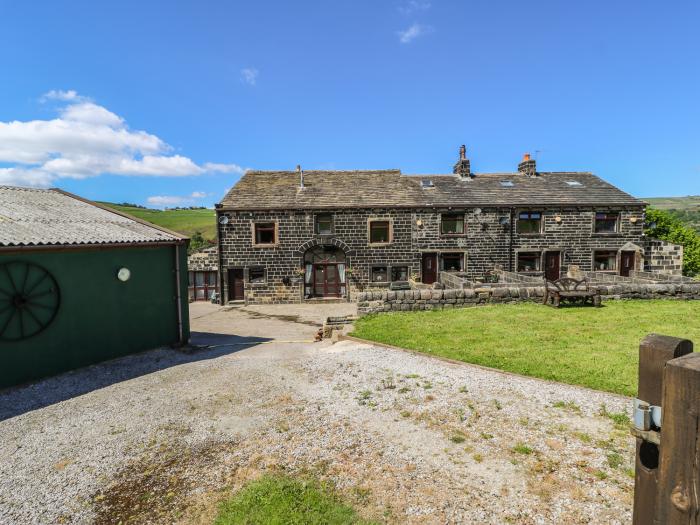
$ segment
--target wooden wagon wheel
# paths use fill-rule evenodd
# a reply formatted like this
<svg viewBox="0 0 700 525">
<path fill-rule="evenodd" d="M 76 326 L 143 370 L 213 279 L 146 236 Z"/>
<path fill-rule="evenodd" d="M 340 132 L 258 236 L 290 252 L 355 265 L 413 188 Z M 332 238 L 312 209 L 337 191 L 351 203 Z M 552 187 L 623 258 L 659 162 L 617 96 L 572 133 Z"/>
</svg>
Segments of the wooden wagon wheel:
<svg viewBox="0 0 700 525">
<path fill-rule="evenodd" d="M 41 332 L 54 320 L 60 305 L 60 290 L 54 277 L 44 268 L 35 264 L 23 261 L 12 261 L 0 265 L 0 340 L 9 341 L 17 341 L 31 337 Z"/>
</svg>

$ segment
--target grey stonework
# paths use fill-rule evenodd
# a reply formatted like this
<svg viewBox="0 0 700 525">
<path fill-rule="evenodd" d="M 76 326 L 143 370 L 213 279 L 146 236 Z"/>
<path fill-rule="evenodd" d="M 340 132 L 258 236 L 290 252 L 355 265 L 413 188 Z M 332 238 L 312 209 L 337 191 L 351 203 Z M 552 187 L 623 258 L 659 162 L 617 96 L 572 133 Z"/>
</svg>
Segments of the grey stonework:
<svg viewBox="0 0 700 525">
<path fill-rule="evenodd" d="M 489 287 L 466 289 L 388 291 L 359 293 L 357 297 L 359 315 L 397 311 L 410 311 L 459 308 L 499 303 L 542 302 L 545 290 L 543 286 L 533 287 L 513 286 L 511 287 Z M 669 299 L 700 300 L 700 282 L 695 283 L 639 284 L 632 283 L 591 286 L 600 292 L 603 300 L 628 299 Z"/>
<path fill-rule="evenodd" d="M 188 255 L 188 271 L 218 271 L 218 247 L 213 246 Z"/>
<path fill-rule="evenodd" d="M 646 239 L 644 244 L 645 250 L 645 269 L 654 272 L 662 272 L 681 276 L 683 267 L 683 247 L 662 240 L 654 239 Z"/>
<path fill-rule="evenodd" d="M 618 233 L 594 234 L 594 215 L 601 208 L 539 207 L 530 210 L 542 212 L 542 232 L 535 234 L 517 234 L 517 214 L 527 208 L 399 208 L 266 211 L 251 211 L 217 210 L 222 290 L 222 302 L 228 299 L 228 268 L 244 268 L 246 301 L 253 303 L 303 302 L 303 257 L 306 250 L 315 246 L 336 246 L 345 253 L 348 268 L 346 300 L 353 300 L 363 291 L 388 289 L 388 283 L 374 283 L 370 281 L 371 268 L 376 265 L 387 266 L 391 276 L 391 266 L 408 266 L 409 276 L 421 277 L 421 254 L 425 252 L 458 253 L 465 255 L 464 279 L 474 281 L 482 279 L 487 272 L 499 266 L 508 271 L 516 271 L 518 252 L 538 252 L 544 266 L 544 252 L 561 251 L 560 275 L 565 276 L 570 266 L 576 266 L 583 271 L 593 271 L 593 251 L 598 250 L 612 250 L 618 252 L 618 269 L 621 249 L 631 249 L 639 252 L 636 269 L 644 269 L 644 259 L 651 253 L 643 236 L 644 208 L 640 206 L 607 208 L 620 214 Z M 391 223 L 392 241 L 385 245 L 369 245 L 369 219 L 384 219 Z M 440 218 L 443 213 L 465 213 L 465 234 L 456 236 L 440 235 Z M 276 244 L 269 246 L 255 246 L 253 242 L 253 226 L 255 222 L 274 222 L 277 226 Z M 315 235 L 314 218 L 316 213 L 333 214 L 333 235 Z M 265 280 L 261 283 L 249 283 L 249 270 L 254 267 L 265 267 Z M 221 216 L 227 216 L 227 224 L 221 224 Z M 532 277 L 540 277 L 543 272 L 533 272 Z"/>
</svg>

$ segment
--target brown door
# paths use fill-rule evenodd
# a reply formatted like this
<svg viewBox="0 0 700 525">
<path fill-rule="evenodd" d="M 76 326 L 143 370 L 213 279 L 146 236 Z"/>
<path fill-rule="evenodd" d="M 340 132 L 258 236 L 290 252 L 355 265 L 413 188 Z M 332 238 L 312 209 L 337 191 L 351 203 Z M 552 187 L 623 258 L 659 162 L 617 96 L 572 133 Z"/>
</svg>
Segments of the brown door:
<svg viewBox="0 0 700 525">
<path fill-rule="evenodd" d="M 228 269 L 228 301 L 243 300 L 244 298 L 244 273 L 242 268 Z"/>
<path fill-rule="evenodd" d="M 545 253 L 545 276 L 547 280 L 552 281 L 557 281 L 560 277 L 560 251 L 550 251 Z"/>
<path fill-rule="evenodd" d="M 422 256 L 422 282 L 426 284 L 433 284 L 437 279 L 437 254 L 433 253 L 424 253 Z"/>
<path fill-rule="evenodd" d="M 622 276 L 629 276 L 631 271 L 635 270 L 635 251 L 621 251 L 620 274 Z"/>
<path fill-rule="evenodd" d="M 340 282 L 337 264 L 328 264 L 322 263 L 320 264 L 314 264 L 313 272 L 314 282 L 314 295 L 320 297 L 340 297 Z"/>
</svg>

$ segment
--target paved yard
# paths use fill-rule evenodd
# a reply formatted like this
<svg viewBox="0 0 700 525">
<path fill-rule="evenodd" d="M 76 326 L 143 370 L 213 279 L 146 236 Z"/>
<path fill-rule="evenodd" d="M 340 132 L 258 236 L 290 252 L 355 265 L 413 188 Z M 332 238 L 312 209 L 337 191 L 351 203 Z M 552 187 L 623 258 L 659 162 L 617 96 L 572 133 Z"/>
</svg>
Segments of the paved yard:
<svg viewBox="0 0 700 525">
<path fill-rule="evenodd" d="M 262 471 L 306 472 L 335 481 L 348 500 L 369 516 L 393 523 L 629 523 L 631 509 L 633 444 L 618 413 L 629 411 L 628 398 L 506 374 L 352 342 L 310 343 L 324 315 L 351 313 L 352 305 L 323 305 L 248 307 L 225 311 L 208 304 L 194 304 L 191 312 L 195 343 L 209 346 L 189 354 L 165 349 L 125 358 L 0 394 L 0 523 L 173 523 L 209 523 L 219 500 Z"/>
</svg>

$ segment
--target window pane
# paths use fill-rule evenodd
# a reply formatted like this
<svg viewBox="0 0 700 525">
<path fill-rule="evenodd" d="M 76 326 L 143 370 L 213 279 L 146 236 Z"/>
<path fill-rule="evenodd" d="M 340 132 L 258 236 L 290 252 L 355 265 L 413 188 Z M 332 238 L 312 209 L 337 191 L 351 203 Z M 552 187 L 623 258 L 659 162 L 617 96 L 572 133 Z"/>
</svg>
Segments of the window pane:
<svg viewBox="0 0 700 525">
<path fill-rule="evenodd" d="M 370 243 L 389 243 L 389 221 L 374 221 L 370 223 Z"/>
<path fill-rule="evenodd" d="M 371 272 L 371 280 L 374 282 L 387 282 L 387 267 L 372 267 Z"/>
<path fill-rule="evenodd" d="M 217 276 L 216 272 L 208 272 L 208 282 L 207 284 L 211 286 L 215 286 L 217 281 Z"/>
<path fill-rule="evenodd" d="M 396 266 L 391 268 L 392 274 L 392 281 L 408 281 L 408 266 Z"/>
<path fill-rule="evenodd" d="M 462 265 L 463 261 L 463 255 L 458 253 L 454 254 L 444 253 L 446 254 L 442 254 L 442 259 L 443 265 L 442 269 L 445 271 L 462 271 L 463 269 Z"/>
<path fill-rule="evenodd" d="M 618 219 L 619 215 L 614 213 L 609 213 L 597 212 L 595 219 L 595 233 L 613 233 L 617 231 L 617 227 Z"/>
<path fill-rule="evenodd" d="M 259 283 L 264 282 L 265 278 L 265 271 L 263 267 L 249 268 L 249 282 L 254 283 Z"/>
<path fill-rule="evenodd" d="M 517 232 L 525 234 L 540 233 L 541 231 L 541 212 L 522 212 L 518 214 L 517 228 Z"/>
<path fill-rule="evenodd" d="M 441 233 L 445 235 L 456 234 L 464 234 L 464 215 L 443 215 L 441 222 Z"/>
<path fill-rule="evenodd" d="M 203 272 L 195 272 L 195 282 L 196 286 L 203 286 L 204 284 L 204 279 L 205 273 Z"/>
<path fill-rule="evenodd" d="M 519 253 L 518 252 L 517 269 L 518 272 L 534 272 L 540 270 L 540 262 L 541 258 L 539 253 L 535 252 L 523 252 Z"/>
<path fill-rule="evenodd" d="M 255 223 L 255 232 L 256 244 L 275 244 L 275 223 Z"/>
<path fill-rule="evenodd" d="M 594 254 L 594 270 L 607 271 L 616 270 L 617 264 L 617 252 L 613 251 L 595 251 Z"/>
<path fill-rule="evenodd" d="M 319 234 L 328 234 L 332 233 L 332 217 L 329 215 L 317 215 L 316 218 L 316 232 Z"/>
</svg>

